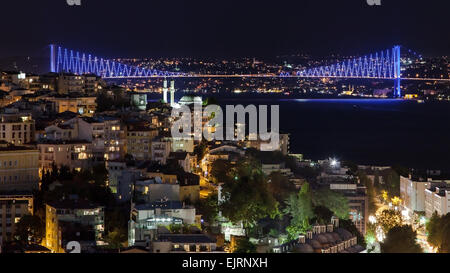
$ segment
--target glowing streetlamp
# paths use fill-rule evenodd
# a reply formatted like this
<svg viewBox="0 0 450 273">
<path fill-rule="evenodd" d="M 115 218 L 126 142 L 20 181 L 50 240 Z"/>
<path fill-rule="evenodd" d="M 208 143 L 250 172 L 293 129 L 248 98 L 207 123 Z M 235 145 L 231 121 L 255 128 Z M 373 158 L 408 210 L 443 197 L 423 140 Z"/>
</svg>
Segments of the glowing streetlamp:
<svg viewBox="0 0 450 273">
<path fill-rule="evenodd" d="M 385 238 L 385 235 L 382 228 L 379 225 L 376 230 L 376 235 L 378 243 L 379 242 L 383 242 Z"/>
<path fill-rule="evenodd" d="M 338 165 L 338 161 L 335 159 L 331 159 L 330 165 L 333 167 L 337 167 Z"/>
<path fill-rule="evenodd" d="M 427 222 L 427 220 L 425 216 L 421 216 L 419 220 L 420 225 L 425 225 Z"/>
<path fill-rule="evenodd" d="M 411 220 L 410 219 L 409 213 L 407 209 L 406 209 L 402 211 L 402 214 L 403 218 L 407 221 Z"/>
</svg>

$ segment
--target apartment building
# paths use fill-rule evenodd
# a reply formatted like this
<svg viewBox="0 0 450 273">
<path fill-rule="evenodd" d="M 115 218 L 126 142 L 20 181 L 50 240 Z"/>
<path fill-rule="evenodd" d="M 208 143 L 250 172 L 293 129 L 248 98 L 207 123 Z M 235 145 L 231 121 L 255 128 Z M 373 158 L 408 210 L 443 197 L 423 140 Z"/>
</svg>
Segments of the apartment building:
<svg viewBox="0 0 450 273">
<path fill-rule="evenodd" d="M 22 191 L 30 192 L 38 188 L 39 176 L 39 151 L 31 148 L 16 146 L 2 142 L 4 143 L 0 143 L 0 192 L 13 192 Z"/>
<path fill-rule="evenodd" d="M 76 113 L 88 117 L 92 117 L 95 113 L 97 106 L 96 97 L 84 97 L 57 96 L 53 97 L 48 97 L 44 99 L 51 101 L 54 105 L 54 109 L 57 113 L 70 112 Z"/>
<path fill-rule="evenodd" d="M 45 246 L 55 253 L 64 253 L 66 244 L 70 241 L 74 240 L 79 242 L 84 247 L 88 248 L 103 244 L 104 233 L 105 229 L 104 224 L 104 207 L 93 204 L 83 200 L 63 200 L 63 201 L 46 205 L 46 229 Z"/>
<path fill-rule="evenodd" d="M 417 212 L 421 212 L 425 211 L 425 190 L 430 187 L 432 182 L 427 180 L 425 181 L 414 181 L 411 177 L 407 178 L 402 176 L 400 178 L 400 197 L 403 201 L 403 205 L 407 208 L 412 212 L 416 211 Z"/>
<path fill-rule="evenodd" d="M 137 127 L 133 127 L 127 130 L 127 142 L 126 149 L 127 153 L 133 156 L 135 160 L 148 160 L 152 159 L 152 139 L 158 136 L 158 130 L 142 126 Z"/>
<path fill-rule="evenodd" d="M 435 211 L 439 216 L 447 215 L 446 214 L 450 213 L 450 185 L 444 182 L 442 183 L 431 184 L 430 188 L 424 190 L 425 196 L 425 208 L 426 218 L 430 218 Z"/>
<path fill-rule="evenodd" d="M 82 76 L 68 73 L 64 73 L 59 75 L 57 81 L 57 89 L 59 94 L 79 93 L 83 92 L 84 84 L 84 77 Z"/>
<path fill-rule="evenodd" d="M 158 161 L 161 165 L 165 165 L 170 154 L 171 150 L 171 146 L 170 142 L 162 140 L 163 139 L 154 139 L 151 144 L 151 157 L 153 161 Z"/>
<path fill-rule="evenodd" d="M 38 144 L 39 158 L 39 168 L 41 173 L 52 169 L 53 165 L 56 165 L 57 167 L 66 166 L 73 170 L 79 170 L 87 168 L 91 165 L 92 153 L 92 145 L 90 142 L 74 140 L 72 141 L 53 141 L 45 140 Z"/>
<path fill-rule="evenodd" d="M 167 226 L 173 224 L 188 224 L 188 225 L 196 223 L 196 211 L 194 207 L 186 206 L 182 203 L 178 201 L 160 201 L 156 202 L 139 205 L 132 208 L 131 215 L 131 219 L 129 223 L 129 235 L 128 242 L 130 247 L 135 245 L 144 246 L 155 239 L 157 234 L 157 230 L 159 226 Z"/>
<path fill-rule="evenodd" d="M 24 114 L 20 113 L 16 110 L 10 110 L 0 115 L 0 140 L 5 141 L 14 145 L 23 145 L 35 141 L 35 121 L 32 119 L 31 114 Z"/>
<path fill-rule="evenodd" d="M 33 215 L 33 195 L 0 195 L 0 233 L 1 241 L 6 242 L 12 241 L 14 238 L 16 225 L 20 220 L 22 216 L 27 215 Z"/>
</svg>

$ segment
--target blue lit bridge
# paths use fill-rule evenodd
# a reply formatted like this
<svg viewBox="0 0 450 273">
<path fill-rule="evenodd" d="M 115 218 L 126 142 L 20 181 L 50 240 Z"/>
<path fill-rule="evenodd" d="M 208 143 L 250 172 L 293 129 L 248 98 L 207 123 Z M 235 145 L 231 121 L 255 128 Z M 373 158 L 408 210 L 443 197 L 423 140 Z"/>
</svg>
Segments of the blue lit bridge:
<svg viewBox="0 0 450 273">
<path fill-rule="evenodd" d="M 113 60 L 104 59 L 93 55 L 79 52 L 54 45 L 50 45 L 50 68 L 51 72 L 60 73 L 66 72 L 80 75 L 85 74 L 94 74 L 106 79 L 145 78 L 264 78 L 268 77 L 275 78 L 334 78 L 357 79 L 369 79 L 394 80 L 394 89 L 396 97 L 401 97 L 401 80 L 446 80 L 444 79 L 412 78 L 401 78 L 401 46 L 395 46 L 391 49 L 357 58 L 350 59 L 330 65 L 309 68 L 295 72 L 284 72 L 280 74 L 261 74 L 227 75 L 197 74 L 177 72 L 164 71 L 124 64 Z"/>
</svg>

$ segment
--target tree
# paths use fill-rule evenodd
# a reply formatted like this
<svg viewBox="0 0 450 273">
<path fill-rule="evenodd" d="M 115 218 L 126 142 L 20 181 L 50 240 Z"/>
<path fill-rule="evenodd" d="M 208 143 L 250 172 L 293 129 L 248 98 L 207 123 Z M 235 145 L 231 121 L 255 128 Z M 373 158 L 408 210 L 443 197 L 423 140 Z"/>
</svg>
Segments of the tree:
<svg viewBox="0 0 450 273">
<path fill-rule="evenodd" d="M 45 226 L 42 220 L 38 216 L 32 215 L 24 215 L 16 225 L 16 234 L 18 241 L 19 241 L 25 244 L 40 244 L 44 237 L 45 230 Z"/>
<path fill-rule="evenodd" d="M 231 222 L 236 223 L 242 222 L 245 228 L 247 229 L 254 225 L 259 220 L 267 217 L 274 218 L 278 215 L 278 203 L 269 190 L 267 180 L 261 170 L 261 166 L 251 159 L 247 159 L 238 163 L 237 166 L 228 172 L 227 178 L 222 188 L 222 193 L 224 200 L 220 205 L 220 208 L 224 217 L 228 218 Z"/>
<path fill-rule="evenodd" d="M 374 184 L 367 176 L 365 172 L 359 170 L 358 175 L 358 176 L 362 184 L 366 186 L 367 189 L 368 199 L 369 200 L 368 205 L 369 215 L 374 214 L 375 214 L 378 208 L 376 200 L 377 196 L 376 191 Z"/>
<path fill-rule="evenodd" d="M 381 253 L 422 253 L 422 250 L 420 246 L 416 241 L 416 233 L 409 224 L 404 226 L 396 226 L 390 229 L 386 235 L 386 238 L 382 244 L 381 242 Z"/>
<path fill-rule="evenodd" d="M 205 141 L 201 141 L 198 145 L 196 145 L 194 149 L 194 153 L 197 157 L 197 160 L 200 161 L 202 160 L 206 153 L 208 147 L 206 142 Z"/>
<path fill-rule="evenodd" d="M 237 244 L 235 250 L 232 252 L 237 253 L 256 253 L 256 246 L 252 243 L 250 241 L 247 237 L 245 237 L 237 240 Z"/>
<path fill-rule="evenodd" d="M 125 231 L 125 235 L 128 227 L 128 224 L 130 212 L 130 207 L 128 206 L 116 205 L 112 206 L 108 206 L 105 211 L 105 225 L 107 228 L 106 232 L 122 231 L 126 230 Z"/>
<path fill-rule="evenodd" d="M 320 224 L 328 224 L 333 215 L 334 215 L 332 211 L 327 208 L 323 206 L 318 206 L 314 207 L 315 220 Z"/>
<path fill-rule="evenodd" d="M 352 175 L 356 175 L 358 172 L 358 165 L 354 162 L 350 161 L 346 161 L 342 163 L 344 164 L 343 165 L 347 167 L 348 169 L 349 167 L 349 174 Z"/>
<path fill-rule="evenodd" d="M 392 169 L 390 169 L 387 172 L 386 176 L 385 174 L 385 189 L 386 189 L 390 196 L 399 196 L 400 194 L 400 177 L 396 171 Z"/>
<path fill-rule="evenodd" d="M 398 165 L 394 165 L 392 168 L 397 174 L 402 176 L 404 177 L 408 177 L 410 173 L 410 170 L 407 168 L 403 166 Z"/>
<path fill-rule="evenodd" d="M 302 187 L 298 194 L 293 194 L 285 201 L 286 205 L 284 212 L 292 217 L 290 225 L 287 229 L 288 235 L 290 239 L 297 238 L 300 233 L 303 233 L 310 229 L 310 221 L 314 216 L 311 194 L 308 183 L 305 183 Z"/>
<path fill-rule="evenodd" d="M 313 204 L 316 206 L 322 206 L 327 208 L 333 212 L 335 216 L 341 219 L 347 219 L 349 215 L 350 208 L 349 207 L 348 199 L 340 193 L 333 191 L 328 188 L 322 188 L 314 193 Z"/>
<path fill-rule="evenodd" d="M 275 198 L 278 202 L 282 202 L 291 194 L 296 191 L 295 185 L 285 176 L 283 175 L 279 172 L 273 172 L 269 177 L 269 189 Z"/>
<path fill-rule="evenodd" d="M 442 239 L 440 247 L 438 248 L 438 252 L 441 253 L 450 253 L 450 223 L 447 221 L 444 226 L 442 230 Z"/>
<path fill-rule="evenodd" d="M 229 182 L 228 177 L 229 179 L 229 172 L 231 168 L 232 168 L 231 163 L 226 160 L 220 159 L 214 161 L 212 165 L 210 174 L 214 180 L 218 183 L 222 182 L 223 183 Z"/>
<path fill-rule="evenodd" d="M 357 241 L 360 246 L 366 247 L 367 245 L 366 241 L 364 237 L 353 222 L 352 220 L 348 219 L 344 220 L 340 220 L 340 226 L 347 230 L 348 231 L 353 235 L 357 237 Z"/>
<path fill-rule="evenodd" d="M 115 228 L 113 231 L 109 232 L 105 238 L 105 242 L 107 243 L 109 248 L 114 249 L 118 249 L 120 252 L 120 250 L 123 245 L 127 240 L 127 232 L 119 228 Z"/>
<path fill-rule="evenodd" d="M 192 225 L 184 224 L 170 224 L 167 228 L 171 233 L 176 234 L 186 234 L 190 233 L 190 230 Z"/>
<path fill-rule="evenodd" d="M 211 225 L 212 224 L 216 221 L 218 213 L 218 195 L 216 191 L 215 193 L 208 196 L 207 198 L 199 200 L 195 207 L 198 211 L 198 213 L 202 215 L 203 219 L 209 224 Z"/>
<path fill-rule="evenodd" d="M 440 225 L 441 227 L 441 217 L 439 217 L 439 216 L 436 211 L 435 211 L 430 219 L 426 225 L 426 228 L 428 235 L 427 239 L 428 243 L 434 247 L 439 248 L 442 241 L 442 235 Z"/>
<path fill-rule="evenodd" d="M 450 214 L 444 215 L 446 216 L 440 217 L 435 211 L 432 216 L 427 223 L 426 228 L 428 235 L 427 239 L 429 244 L 438 249 L 438 252 L 443 253 L 450 253 Z"/>
<path fill-rule="evenodd" d="M 388 232 L 390 230 L 395 227 L 397 227 L 402 225 L 402 217 L 400 212 L 395 210 L 384 210 L 378 218 L 377 220 L 380 224 L 384 231 L 384 232 Z"/>
<path fill-rule="evenodd" d="M 378 173 L 378 172 L 377 170 L 374 176 L 374 186 L 376 190 L 379 190 L 380 188 L 380 177 Z"/>
<path fill-rule="evenodd" d="M 318 169 L 307 166 L 304 167 L 296 168 L 294 172 L 297 175 L 301 177 L 302 177 L 308 181 L 315 181 L 320 172 Z"/>
<path fill-rule="evenodd" d="M 183 230 L 183 225 L 179 224 L 170 224 L 167 228 L 171 233 L 176 234 L 182 234 Z"/>
<path fill-rule="evenodd" d="M 103 90 L 98 92 L 96 101 L 97 103 L 97 112 L 102 112 L 130 106 L 130 101 L 127 97 L 125 91 L 122 87 L 116 86 L 112 86 L 114 87 L 111 87 L 112 94 L 108 91 Z"/>
</svg>

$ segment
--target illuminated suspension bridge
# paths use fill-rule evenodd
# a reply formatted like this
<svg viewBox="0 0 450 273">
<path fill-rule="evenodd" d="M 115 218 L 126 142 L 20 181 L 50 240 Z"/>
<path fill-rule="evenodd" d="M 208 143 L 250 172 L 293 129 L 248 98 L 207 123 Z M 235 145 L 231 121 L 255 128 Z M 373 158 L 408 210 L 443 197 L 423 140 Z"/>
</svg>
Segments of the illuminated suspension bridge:
<svg viewBox="0 0 450 273">
<path fill-rule="evenodd" d="M 305 69 L 293 73 L 285 72 L 278 74 L 261 74 L 227 75 L 195 74 L 178 72 L 173 72 L 151 69 L 124 64 L 120 62 L 101 58 L 54 45 L 50 45 L 50 68 L 51 72 L 60 73 L 66 72 L 80 75 L 85 74 L 94 74 L 107 79 L 134 78 L 186 78 L 190 77 L 195 78 L 262 78 L 266 77 L 295 78 L 337 78 L 360 79 L 371 79 L 394 80 L 395 97 L 401 97 L 401 80 L 443 80 L 441 79 L 401 78 L 401 46 L 395 46 L 391 49 L 362 57 L 350 59 L 335 64 Z"/>
</svg>

